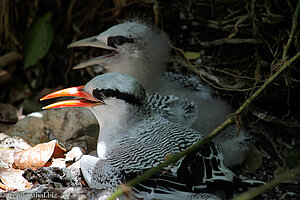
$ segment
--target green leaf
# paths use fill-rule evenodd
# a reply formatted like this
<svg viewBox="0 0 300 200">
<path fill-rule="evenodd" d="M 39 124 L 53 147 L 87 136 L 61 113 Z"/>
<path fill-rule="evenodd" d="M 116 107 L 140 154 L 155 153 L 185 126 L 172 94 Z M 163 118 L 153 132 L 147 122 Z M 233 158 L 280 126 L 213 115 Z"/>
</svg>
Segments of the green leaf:
<svg viewBox="0 0 300 200">
<path fill-rule="evenodd" d="M 40 18 L 38 18 L 34 24 L 30 27 L 25 36 L 24 43 L 24 64 L 23 69 L 27 69 L 32 66 L 34 65 L 41 59 L 45 56 L 49 49 L 53 40 L 53 27 L 51 23 L 52 13 L 48 12 Z"/>
<path fill-rule="evenodd" d="M 200 57 L 200 53 L 198 52 L 186 51 L 184 54 L 186 55 L 184 56 L 190 60 L 194 60 Z"/>
</svg>

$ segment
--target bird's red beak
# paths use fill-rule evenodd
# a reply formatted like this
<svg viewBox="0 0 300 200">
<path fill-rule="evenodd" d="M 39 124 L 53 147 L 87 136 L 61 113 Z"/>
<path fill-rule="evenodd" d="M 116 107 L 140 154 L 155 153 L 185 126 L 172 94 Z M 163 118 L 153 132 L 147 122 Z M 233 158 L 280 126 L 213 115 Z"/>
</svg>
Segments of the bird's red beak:
<svg viewBox="0 0 300 200">
<path fill-rule="evenodd" d="M 44 107 L 42 109 L 58 108 L 71 107 L 91 107 L 93 106 L 103 104 L 100 102 L 87 92 L 83 90 L 84 86 L 79 86 L 77 87 L 73 87 L 65 89 L 60 90 L 49 94 L 45 96 L 40 99 L 42 101 L 48 99 L 50 99 L 60 97 L 79 97 L 76 99 L 61 101 L 57 102 Z"/>
</svg>

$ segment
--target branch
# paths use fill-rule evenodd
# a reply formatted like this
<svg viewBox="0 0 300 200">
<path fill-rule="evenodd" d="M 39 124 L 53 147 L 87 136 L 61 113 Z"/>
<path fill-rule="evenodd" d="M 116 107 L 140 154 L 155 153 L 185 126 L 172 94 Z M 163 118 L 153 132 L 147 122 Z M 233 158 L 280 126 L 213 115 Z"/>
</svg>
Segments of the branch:
<svg viewBox="0 0 300 200">
<path fill-rule="evenodd" d="M 149 178 L 156 173 L 171 164 L 176 162 L 186 155 L 197 150 L 201 146 L 208 142 L 220 132 L 231 125 L 235 122 L 235 115 L 239 115 L 252 103 L 257 99 L 259 95 L 263 94 L 266 89 L 287 70 L 292 63 L 300 57 L 300 51 L 292 58 L 284 63 L 281 68 L 264 83 L 250 98 L 248 98 L 242 106 L 222 124 L 220 125 L 209 134 L 201 140 L 192 145 L 187 149 L 177 154 L 170 155 L 166 160 L 166 161 L 151 169 L 145 172 L 139 176 L 134 179 L 130 181 L 125 185 L 129 186 L 133 186 Z M 124 192 L 123 187 L 118 187 L 112 195 L 107 200 L 112 200 L 125 193 Z"/>
<path fill-rule="evenodd" d="M 295 31 L 298 25 L 298 18 L 300 7 L 300 0 L 298 0 L 298 1 L 295 12 L 294 12 L 292 28 L 290 33 L 288 41 L 286 47 L 284 49 L 283 55 L 283 59 L 287 59 L 287 54 L 293 40 L 295 35 Z"/>
</svg>

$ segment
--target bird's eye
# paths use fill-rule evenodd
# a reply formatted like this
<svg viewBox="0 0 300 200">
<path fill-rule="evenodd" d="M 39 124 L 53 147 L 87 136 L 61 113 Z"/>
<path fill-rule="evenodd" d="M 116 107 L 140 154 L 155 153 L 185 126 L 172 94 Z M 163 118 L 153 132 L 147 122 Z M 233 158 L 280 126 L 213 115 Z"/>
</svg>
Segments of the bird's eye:
<svg viewBox="0 0 300 200">
<path fill-rule="evenodd" d="M 108 37 L 107 41 L 107 45 L 115 48 L 118 46 L 120 46 L 126 43 L 132 43 L 134 42 L 133 38 L 129 38 L 124 36 L 111 36 L 109 37 Z"/>
<path fill-rule="evenodd" d="M 92 93 L 93 97 L 99 100 L 99 101 L 103 101 L 103 100 L 105 96 L 102 92 L 102 91 L 98 89 L 94 89 Z"/>
</svg>

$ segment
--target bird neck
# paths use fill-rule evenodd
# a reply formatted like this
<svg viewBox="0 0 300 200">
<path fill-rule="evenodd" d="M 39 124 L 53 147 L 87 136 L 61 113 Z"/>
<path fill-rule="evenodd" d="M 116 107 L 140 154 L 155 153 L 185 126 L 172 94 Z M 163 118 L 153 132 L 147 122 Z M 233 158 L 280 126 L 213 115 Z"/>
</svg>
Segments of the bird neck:
<svg viewBox="0 0 300 200">
<path fill-rule="evenodd" d="M 148 109 L 147 107 L 133 105 L 126 103 L 122 100 L 116 99 L 111 99 L 106 101 L 106 105 L 101 105 L 93 107 L 92 110 L 100 126 L 100 129 L 97 146 L 97 153 L 99 158 L 104 159 L 106 158 L 106 154 L 111 150 L 124 135 L 125 133 L 137 123 L 142 120 L 144 116 Z"/>
<path fill-rule="evenodd" d="M 109 72 L 117 72 L 123 74 L 127 74 L 132 76 L 136 78 L 143 86 L 148 93 L 151 93 L 155 91 L 158 86 L 156 83 L 157 83 L 165 69 L 164 64 L 165 63 L 159 62 L 143 60 L 136 59 L 138 60 L 127 60 L 123 62 L 114 64 L 114 65 L 108 67 L 107 70 Z"/>
</svg>

